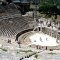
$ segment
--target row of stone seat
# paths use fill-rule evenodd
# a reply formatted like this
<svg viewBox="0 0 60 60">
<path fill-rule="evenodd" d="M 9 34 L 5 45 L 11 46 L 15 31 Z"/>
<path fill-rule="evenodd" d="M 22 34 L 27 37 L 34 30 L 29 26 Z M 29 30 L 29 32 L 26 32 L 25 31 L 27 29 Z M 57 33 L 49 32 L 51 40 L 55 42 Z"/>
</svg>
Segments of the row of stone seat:
<svg viewBox="0 0 60 60">
<path fill-rule="evenodd" d="M 28 20 L 23 17 L 24 18 L 20 17 L 14 17 L 16 18 L 8 19 L 4 19 L 1 21 L 0 22 L 1 23 L 0 26 L 0 37 L 1 35 L 10 36 L 15 35 L 19 32 L 25 29 L 29 28 Z"/>
</svg>

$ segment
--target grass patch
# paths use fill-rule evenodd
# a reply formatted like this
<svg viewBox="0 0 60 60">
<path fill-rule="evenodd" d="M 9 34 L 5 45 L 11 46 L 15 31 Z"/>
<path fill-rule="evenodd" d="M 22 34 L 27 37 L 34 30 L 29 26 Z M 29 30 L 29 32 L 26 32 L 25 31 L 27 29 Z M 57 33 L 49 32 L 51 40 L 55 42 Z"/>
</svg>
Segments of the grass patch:
<svg viewBox="0 0 60 60">
<path fill-rule="evenodd" d="M 28 53 L 29 52 L 33 52 L 30 50 L 25 51 L 27 50 L 20 50 L 16 52 L 18 53 L 23 52 Z"/>
<path fill-rule="evenodd" d="M 53 55 L 57 53 L 51 53 L 53 52 L 49 53 L 47 53 Z"/>
<path fill-rule="evenodd" d="M 33 52 L 30 50 L 19 50 L 22 52 Z"/>
<path fill-rule="evenodd" d="M 6 52 L 7 50 L 8 49 L 0 48 L 2 50 Z"/>
</svg>

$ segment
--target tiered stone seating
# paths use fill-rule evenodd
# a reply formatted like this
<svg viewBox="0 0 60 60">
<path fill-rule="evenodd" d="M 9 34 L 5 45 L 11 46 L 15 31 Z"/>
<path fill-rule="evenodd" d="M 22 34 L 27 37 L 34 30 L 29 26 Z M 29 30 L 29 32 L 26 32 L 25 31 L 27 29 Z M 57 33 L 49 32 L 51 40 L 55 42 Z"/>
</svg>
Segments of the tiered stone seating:
<svg viewBox="0 0 60 60">
<path fill-rule="evenodd" d="M 16 34 L 23 30 L 29 28 L 28 22 L 28 18 L 26 17 L 21 17 L 20 11 L 18 10 L 17 9 L 16 4 L 15 6 L 12 2 L 11 4 L 4 6 L 2 6 L 1 4 L 0 9 L 2 12 L 0 14 L 0 37 L 1 35 L 11 37 L 15 35 L 18 35 Z M 3 9 L 3 10 L 2 11 L 2 9 Z M 31 19 L 30 18 L 30 20 L 31 20 Z"/>
<path fill-rule="evenodd" d="M 0 22 L 1 23 L 0 26 L 0 33 L 1 31 L 0 36 L 2 35 L 5 36 L 9 36 L 10 37 L 14 35 L 15 35 L 21 31 L 25 30 L 23 29 L 28 29 L 29 27 L 28 20 L 26 18 L 22 17 L 17 17 L 9 19 L 4 19 L 1 21 Z"/>
</svg>

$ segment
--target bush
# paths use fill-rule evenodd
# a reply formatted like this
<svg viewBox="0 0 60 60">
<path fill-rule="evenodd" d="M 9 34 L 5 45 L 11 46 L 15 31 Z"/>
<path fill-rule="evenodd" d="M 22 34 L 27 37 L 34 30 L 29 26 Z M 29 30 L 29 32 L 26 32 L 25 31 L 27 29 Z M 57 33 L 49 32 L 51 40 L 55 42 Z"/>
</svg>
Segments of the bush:
<svg viewBox="0 0 60 60">
<path fill-rule="evenodd" d="M 35 57 L 37 60 L 38 55 L 36 53 Z"/>
</svg>

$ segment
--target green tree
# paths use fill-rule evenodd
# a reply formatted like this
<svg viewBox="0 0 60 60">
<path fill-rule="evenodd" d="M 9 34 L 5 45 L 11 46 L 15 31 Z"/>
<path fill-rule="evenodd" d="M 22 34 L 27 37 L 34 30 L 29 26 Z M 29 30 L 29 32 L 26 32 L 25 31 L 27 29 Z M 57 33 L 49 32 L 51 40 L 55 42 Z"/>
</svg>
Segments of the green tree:
<svg viewBox="0 0 60 60">
<path fill-rule="evenodd" d="M 39 12 L 43 14 L 45 14 L 51 17 L 53 15 L 55 15 L 55 19 L 57 19 L 57 14 L 59 14 L 60 13 L 60 9 L 57 8 L 57 5 L 52 3 L 52 4 L 46 2 L 40 5 L 39 6 Z"/>
</svg>

